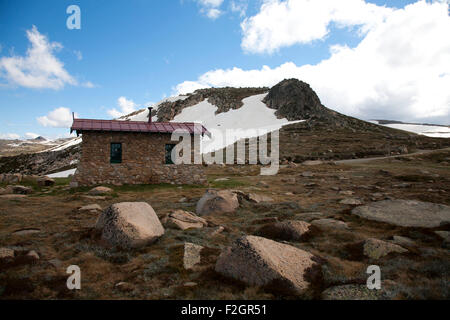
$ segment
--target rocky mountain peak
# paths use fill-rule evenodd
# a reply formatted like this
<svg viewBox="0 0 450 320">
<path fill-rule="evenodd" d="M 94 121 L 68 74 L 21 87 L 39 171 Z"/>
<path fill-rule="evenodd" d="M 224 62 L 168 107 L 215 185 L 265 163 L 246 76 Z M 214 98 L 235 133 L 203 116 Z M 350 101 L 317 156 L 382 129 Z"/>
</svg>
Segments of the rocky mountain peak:
<svg viewBox="0 0 450 320">
<path fill-rule="evenodd" d="M 268 94 L 263 101 L 269 108 L 276 109 L 276 114 L 278 118 L 286 118 L 289 120 L 310 119 L 316 117 L 321 117 L 329 114 L 329 110 L 322 105 L 319 98 L 310 85 L 297 79 L 286 79 L 271 88 Z"/>
</svg>

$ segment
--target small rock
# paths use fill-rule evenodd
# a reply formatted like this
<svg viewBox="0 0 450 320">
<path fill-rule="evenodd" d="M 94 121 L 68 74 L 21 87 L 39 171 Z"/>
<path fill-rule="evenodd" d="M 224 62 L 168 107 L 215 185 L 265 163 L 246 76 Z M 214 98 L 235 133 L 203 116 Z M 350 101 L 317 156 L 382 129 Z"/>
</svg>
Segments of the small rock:
<svg viewBox="0 0 450 320">
<path fill-rule="evenodd" d="M 33 234 L 40 233 L 40 229 L 30 228 L 26 229 L 23 229 L 17 230 L 12 233 L 13 235 L 17 235 L 20 236 Z"/>
<path fill-rule="evenodd" d="M 114 191 L 110 188 L 101 186 L 99 186 L 90 190 L 88 194 L 92 196 L 100 196 L 108 194 L 110 194 Z"/>
<path fill-rule="evenodd" d="M 348 224 L 342 221 L 337 220 L 328 218 L 323 219 L 315 220 L 314 220 L 310 223 L 314 226 L 325 229 L 328 228 L 333 229 L 337 229 L 348 230 L 349 228 Z"/>
<path fill-rule="evenodd" d="M 252 193 L 249 193 L 248 196 L 248 200 L 252 202 L 258 203 L 263 202 L 272 202 L 273 200 L 271 197 L 264 195 Z"/>
<path fill-rule="evenodd" d="M 89 205 L 83 206 L 78 209 L 80 211 L 89 211 L 93 212 L 100 211 L 103 209 L 97 204 L 93 204 Z"/>
<path fill-rule="evenodd" d="M 216 236 L 224 231 L 224 227 L 223 226 L 219 226 L 210 233 L 210 237 L 212 237 Z"/>
<path fill-rule="evenodd" d="M 180 203 L 184 203 L 188 201 L 189 200 L 185 197 L 183 197 L 179 199 L 178 202 Z"/>
<path fill-rule="evenodd" d="M 392 242 L 401 246 L 414 246 L 415 244 L 414 240 L 411 239 L 406 237 L 400 236 L 398 236 L 394 235 L 393 238 Z"/>
<path fill-rule="evenodd" d="M 12 186 L 12 190 L 14 194 L 27 195 L 33 193 L 33 189 L 31 187 L 27 187 L 19 185 L 14 185 L 16 186 Z"/>
<path fill-rule="evenodd" d="M 201 259 L 201 251 L 203 248 L 202 246 L 191 243 L 185 243 L 184 246 L 183 267 L 187 270 L 192 269 L 196 264 L 200 263 Z"/>
<path fill-rule="evenodd" d="M 314 175 L 313 173 L 309 171 L 304 171 L 306 172 L 302 172 L 301 175 L 303 177 L 313 177 Z"/>
<path fill-rule="evenodd" d="M 319 160 L 308 160 L 303 162 L 300 164 L 307 166 L 320 165 L 324 163 L 323 161 Z"/>
<path fill-rule="evenodd" d="M 27 255 L 29 257 L 35 260 L 39 260 L 40 258 L 37 252 L 33 250 L 32 250 L 28 252 Z"/>
<path fill-rule="evenodd" d="M 62 264 L 62 261 L 58 259 L 54 258 L 56 259 L 52 259 L 47 262 L 57 269 L 61 268 Z"/>
<path fill-rule="evenodd" d="M 231 180 L 228 178 L 218 178 L 214 180 L 215 182 L 226 181 Z"/>
<path fill-rule="evenodd" d="M 331 187 L 331 189 L 335 191 L 339 191 L 341 189 L 339 187 L 335 186 Z"/>
<path fill-rule="evenodd" d="M 372 259 L 378 259 L 391 253 L 404 253 L 409 251 L 398 245 L 394 244 L 384 241 L 378 239 L 370 238 L 365 241 L 363 247 L 363 251 L 364 255 Z"/>
<path fill-rule="evenodd" d="M 195 282 L 187 282 L 182 285 L 185 287 L 193 287 L 197 286 L 197 283 Z"/>
<path fill-rule="evenodd" d="M 306 235 L 310 232 L 311 225 L 307 222 L 295 220 L 289 220 L 265 225 L 259 229 L 258 234 L 265 237 L 273 239 L 277 239 L 291 241 L 299 241 L 303 240 Z"/>
<path fill-rule="evenodd" d="M 116 284 L 115 283 L 115 288 L 123 292 L 129 292 L 134 290 L 134 285 L 131 284 L 127 282 L 120 282 Z"/>
<path fill-rule="evenodd" d="M 357 199 L 351 198 L 348 198 L 344 199 L 338 202 L 341 204 L 350 205 L 361 205 L 363 204 L 362 201 L 361 201 Z"/>
<path fill-rule="evenodd" d="M 7 248 L 0 248 L 0 262 L 9 262 L 13 260 L 15 256 L 15 254 L 14 250 Z"/>
<path fill-rule="evenodd" d="M 199 216 L 213 214 L 230 213 L 234 212 L 239 207 L 239 203 L 237 194 L 228 190 L 224 190 L 216 191 L 218 190 L 209 189 L 202 197 L 198 202 L 196 208 L 196 212 Z"/>
<path fill-rule="evenodd" d="M 283 178 L 282 177 L 281 182 L 283 182 L 287 184 L 296 184 L 296 179 L 294 178 Z"/>
<path fill-rule="evenodd" d="M 345 191 L 339 191 L 339 194 L 341 195 L 350 196 L 351 196 L 355 193 L 352 191 L 349 190 Z"/>
<path fill-rule="evenodd" d="M 208 225 L 207 221 L 204 219 L 195 215 L 195 214 L 187 211 L 181 210 L 177 210 L 169 214 L 167 221 L 167 226 L 177 228 L 182 230 L 193 229 L 198 229 Z"/>
<path fill-rule="evenodd" d="M 93 201 L 102 201 L 106 200 L 106 196 L 96 196 L 83 195 L 80 197 L 86 200 Z"/>
<path fill-rule="evenodd" d="M 44 186 L 48 187 L 49 186 L 53 186 L 55 184 L 55 180 L 50 178 L 46 176 L 42 177 L 38 177 L 36 181 L 39 186 Z"/>
</svg>

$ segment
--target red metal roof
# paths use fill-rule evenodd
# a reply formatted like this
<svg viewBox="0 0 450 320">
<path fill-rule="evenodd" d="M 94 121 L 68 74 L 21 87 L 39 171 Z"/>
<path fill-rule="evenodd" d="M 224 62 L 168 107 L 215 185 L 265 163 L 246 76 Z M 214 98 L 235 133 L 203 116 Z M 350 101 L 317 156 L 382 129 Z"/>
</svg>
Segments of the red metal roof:
<svg viewBox="0 0 450 320">
<path fill-rule="evenodd" d="M 178 129 L 182 129 L 186 130 L 191 134 L 205 134 L 210 135 L 209 132 L 203 125 L 191 122 L 157 122 L 131 121 L 109 120 L 81 119 L 74 119 L 71 129 L 71 133 L 76 130 L 78 135 L 84 131 L 109 131 L 132 132 L 140 132 L 163 133 L 171 133 Z"/>
</svg>

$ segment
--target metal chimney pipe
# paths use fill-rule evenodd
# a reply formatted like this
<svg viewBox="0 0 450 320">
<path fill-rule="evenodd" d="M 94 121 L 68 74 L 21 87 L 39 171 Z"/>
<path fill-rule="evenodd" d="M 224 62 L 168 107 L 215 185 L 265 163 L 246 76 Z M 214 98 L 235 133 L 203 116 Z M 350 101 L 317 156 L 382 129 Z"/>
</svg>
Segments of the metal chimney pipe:
<svg viewBox="0 0 450 320">
<path fill-rule="evenodd" d="M 152 107 L 148 107 L 149 112 L 149 116 L 148 123 L 151 123 L 152 121 L 152 110 L 153 108 Z"/>
</svg>

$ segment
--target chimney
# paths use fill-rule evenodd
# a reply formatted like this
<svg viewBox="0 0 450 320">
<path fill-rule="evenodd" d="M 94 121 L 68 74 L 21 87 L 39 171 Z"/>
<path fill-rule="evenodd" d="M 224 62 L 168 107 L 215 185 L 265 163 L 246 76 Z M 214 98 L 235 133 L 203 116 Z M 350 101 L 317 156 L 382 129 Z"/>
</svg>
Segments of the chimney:
<svg viewBox="0 0 450 320">
<path fill-rule="evenodd" d="M 149 116 L 148 123 L 151 123 L 152 121 L 152 110 L 153 108 L 152 107 L 148 107 L 149 112 Z"/>
</svg>

